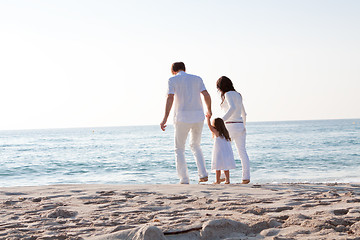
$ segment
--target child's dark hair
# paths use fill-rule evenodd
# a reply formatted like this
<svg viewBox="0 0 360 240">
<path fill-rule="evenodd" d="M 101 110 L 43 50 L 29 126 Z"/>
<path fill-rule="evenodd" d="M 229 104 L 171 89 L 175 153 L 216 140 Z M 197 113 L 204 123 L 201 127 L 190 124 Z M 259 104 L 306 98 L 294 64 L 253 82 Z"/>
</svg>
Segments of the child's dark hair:
<svg viewBox="0 0 360 240">
<path fill-rule="evenodd" d="M 229 135 L 229 133 L 225 125 L 223 120 L 220 118 L 215 118 L 214 121 L 214 126 L 219 133 L 220 138 L 221 137 L 224 137 L 227 141 L 231 141 L 231 139 Z"/>
</svg>

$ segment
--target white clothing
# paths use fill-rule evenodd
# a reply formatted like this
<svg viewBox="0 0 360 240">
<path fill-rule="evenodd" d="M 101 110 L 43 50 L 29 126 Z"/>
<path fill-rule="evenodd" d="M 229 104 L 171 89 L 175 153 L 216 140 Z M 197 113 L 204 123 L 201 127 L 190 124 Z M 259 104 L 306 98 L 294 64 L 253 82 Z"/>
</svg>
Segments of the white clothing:
<svg viewBox="0 0 360 240">
<path fill-rule="evenodd" d="M 180 183 L 185 184 L 189 184 L 189 178 L 187 164 L 185 160 L 185 145 L 187 137 L 190 131 L 190 147 L 195 158 L 197 165 L 199 178 L 207 177 L 208 175 L 207 170 L 206 172 L 205 162 L 202 151 L 200 147 L 202 131 L 204 122 L 192 123 L 176 122 L 174 126 L 175 128 L 175 144 L 176 166 L 177 171 L 180 179 Z"/>
<path fill-rule="evenodd" d="M 224 94 L 225 98 L 224 102 L 221 106 L 225 113 L 225 114 L 222 118 L 226 125 L 226 127 L 229 132 L 230 137 L 235 144 L 239 154 L 242 165 L 242 180 L 250 180 L 250 163 L 248 155 L 245 147 L 246 143 L 246 131 L 245 127 L 246 121 L 246 114 L 245 109 L 243 103 L 241 94 L 235 91 L 229 91 Z M 233 123 L 238 122 L 240 123 Z"/>
<path fill-rule="evenodd" d="M 226 170 L 235 169 L 236 167 L 233 153 L 231 145 L 231 142 L 226 140 L 224 137 L 215 137 L 213 148 L 212 157 L 211 170 Z"/>
<path fill-rule="evenodd" d="M 235 91 L 229 91 L 224 94 L 225 98 L 224 102 L 221 104 L 221 108 L 226 112 L 224 116 L 222 118 L 224 122 L 242 122 L 246 125 L 246 114 L 245 109 L 243 103 L 241 94 Z"/>
<path fill-rule="evenodd" d="M 195 123 L 199 122 L 204 121 L 205 117 L 202 103 L 200 93 L 206 90 L 203 80 L 199 77 L 194 75 L 188 74 L 181 70 L 178 74 L 170 78 L 168 82 L 168 94 L 175 94 L 174 113 L 174 123 L 178 122 Z"/>
<path fill-rule="evenodd" d="M 246 128 L 245 128 L 243 123 L 230 123 L 225 125 L 229 133 L 232 142 L 235 142 L 236 147 L 238 151 L 242 165 L 242 179 L 245 180 L 250 180 L 250 163 L 248 155 L 246 149 Z"/>
</svg>

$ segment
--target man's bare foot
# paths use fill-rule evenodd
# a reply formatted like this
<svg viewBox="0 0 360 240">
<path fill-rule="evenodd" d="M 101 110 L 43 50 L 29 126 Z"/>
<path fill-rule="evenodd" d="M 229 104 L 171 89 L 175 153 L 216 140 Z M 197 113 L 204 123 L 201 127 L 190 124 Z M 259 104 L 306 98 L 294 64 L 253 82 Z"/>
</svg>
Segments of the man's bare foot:
<svg viewBox="0 0 360 240">
<path fill-rule="evenodd" d="M 230 184 L 230 182 L 225 182 L 225 184 Z"/>
<path fill-rule="evenodd" d="M 207 176 L 199 179 L 199 183 L 202 182 L 207 182 L 208 181 L 208 177 Z"/>
<path fill-rule="evenodd" d="M 250 180 L 242 180 L 242 184 L 246 184 L 250 183 Z"/>
</svg>

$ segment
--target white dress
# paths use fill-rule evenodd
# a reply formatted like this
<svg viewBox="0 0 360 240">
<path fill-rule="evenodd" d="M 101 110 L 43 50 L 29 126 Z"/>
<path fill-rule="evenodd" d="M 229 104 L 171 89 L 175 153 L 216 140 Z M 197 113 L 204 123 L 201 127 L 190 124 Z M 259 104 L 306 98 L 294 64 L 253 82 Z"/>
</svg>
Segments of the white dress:
<svg viewBox="0 0 360 240">
<path fill-rule="evenodd" d="M 215 137 L 212 155 L 212 163 L 211 170 L 226 170 L 235 169 L 236 167 L 233 153 L 231 145 L 231 142 L 226 140 L 225 138 L 218 136 L 220 137 Z"/>
</svg>

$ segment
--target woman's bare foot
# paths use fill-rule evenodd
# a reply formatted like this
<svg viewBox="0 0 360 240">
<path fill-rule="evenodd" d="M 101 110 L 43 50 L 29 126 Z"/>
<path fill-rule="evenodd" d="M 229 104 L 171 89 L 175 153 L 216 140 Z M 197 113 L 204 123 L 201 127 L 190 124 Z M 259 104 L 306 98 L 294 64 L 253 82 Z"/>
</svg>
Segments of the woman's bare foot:
<svg viewBox="0 0 360 240">
<path fill-rule="evenodd" d="M 242 180 L 242 184 L 246 184 L 250 183 L 250 180 Z"/>
</svg>

